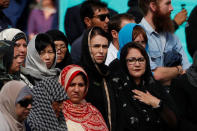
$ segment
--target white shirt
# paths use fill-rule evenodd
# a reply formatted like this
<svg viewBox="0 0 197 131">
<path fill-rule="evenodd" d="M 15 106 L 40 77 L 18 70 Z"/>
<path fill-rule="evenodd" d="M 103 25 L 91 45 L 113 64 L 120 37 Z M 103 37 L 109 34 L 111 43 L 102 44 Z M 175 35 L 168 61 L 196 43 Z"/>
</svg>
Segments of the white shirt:
<svg viewBox="0 0 197 131">
<path fill-rule="evenodd" d="M 117 55 L 118 51 L 115 46 L 114 46 L 112 42 L 111 41 L 109 48 L 108 47 L 107 57 L 105 62 L 105 66 L 106 64 L 108 66 L 113 60 L 117 58 Z"/>
</svg>

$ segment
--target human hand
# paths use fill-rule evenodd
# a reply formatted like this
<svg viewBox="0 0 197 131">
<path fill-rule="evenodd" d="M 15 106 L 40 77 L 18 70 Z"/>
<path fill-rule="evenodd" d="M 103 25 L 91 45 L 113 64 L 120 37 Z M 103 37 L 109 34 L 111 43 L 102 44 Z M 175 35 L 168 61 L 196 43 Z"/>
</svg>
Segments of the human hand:
<svg viewBox="0 0 197 131">
<path fill-rule="evenodd" d="M 185 73 L 182 67 L 183 66 L 176 66 L 178 73 L 178 75 L 183 75 Z"/>
<path fill-rule="evenodd" d="M 143 92 L 135 89 L 131 91 L 137 95 L 132 96 L 136 99 L 137 99 L 142 102 L 153 107 L 154 108 L 160 107 L 159 106 L 160 99 L 159 99 L 152 95 L 147 91 L 146 92 L 146 93 Z"/>
<path fill-rule="evenodd" d="M 181 75 L 185 74 L 186 73 L 186 69 L 185 71 L 184 69 Z"/>
<path fill-rule="evenodd" d="M 177 14 L 176 15 L 174 19 L 175 22 L 179 25 L 181 25 L 186 21 L 187 17 L 187 11 L 188 10 L 184 9 L 182 10 Z"/>
</svg>

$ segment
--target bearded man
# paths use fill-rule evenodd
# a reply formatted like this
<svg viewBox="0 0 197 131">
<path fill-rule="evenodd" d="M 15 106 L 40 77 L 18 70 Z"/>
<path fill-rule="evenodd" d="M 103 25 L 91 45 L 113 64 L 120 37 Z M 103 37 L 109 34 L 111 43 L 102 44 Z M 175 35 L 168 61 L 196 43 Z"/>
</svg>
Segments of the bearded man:
<svg viewBox="0 0 197 131">
<path fill-rule="evenodd" d="M 145 29 L 147 33 L 148 39 L 148 51 L 147 49 L 150 59 L 151 69 L 153 73 L 155 79 L 160 81 L 165 84 L 170 84 L 171 79 L 172 79 L 179 75 L 183 74 L 188 67 L 190 67 L 190 64 L 182 46 L 178 38 L 173 34 L 174 30 L 173 24 L 170 15 L 173 8 L 171 4 L 171 0 L 139 0 L 139 5 L 142 10 L 144 14 L 144 16 L 141 22 L 140 23 Z M 173 54 L 173 52 L 177 52 L 180 56 L 180 64 L 175 66 L 166 67 L 165 65 L 164 58 L 166 53 L 167 55 L 170 50 Z"/>
</svg>

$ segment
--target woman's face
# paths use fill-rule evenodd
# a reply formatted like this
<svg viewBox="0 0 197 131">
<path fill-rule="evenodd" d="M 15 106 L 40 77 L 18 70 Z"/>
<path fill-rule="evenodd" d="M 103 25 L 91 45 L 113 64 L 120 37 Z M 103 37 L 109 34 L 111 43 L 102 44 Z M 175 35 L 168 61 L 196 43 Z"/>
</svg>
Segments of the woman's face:
<svg viewBox="0 0 197 131">
<path fill-rule="evenodd" d="M 52 107 L 55 113 L 57 118 L 59 118 L 61 111 L 62 113 L 63 105 L 63 101 L 55 101 L 52 103 Z"/>
<path fill-rule="evenodd" d="M 135 48 L 131 48 L 130 50 L 129 48 L 129 51 L 126 57 L 126 62 L 129 73 L 134 79 L 135 80 L 140 80 L 141 76 L 145 73 L 146 63 L 146 61 L 144 57 L 139 50 Z"/>
<path fill-rule="evenodd" d="M 28 95 L 24 97 L 23 100 L 19 101 L 15 106 L 15 110 L 17 117 L 17 118 L 19 122 L 23 122 L 27 117 L 29 113 L 32 106 L 32 96 L 30 95 Z"/>
<path fill-rule="evenodd" d="M 50 46 L 52 45 L 48 45 L 45 49 L 40 52 L 40 56 L 41 60 L 45 63 L 48 69 L 50 69 L 54 62 L 55 58 L 55 52 L 54 52 L 52 47 Z"/>
<path fill-rule="evenodd" d="M 97 35 L 93 37 L 90 42 L 91 49 L 94 60 L 95 58 L 96 63 L 100 64 L 104 62 L 105 61 L 108 49 L 108 39 L 100 35 Z"/>
<path fill-rule="evenodd" d="M 146 47 L 146 42 L 142 34 L 139 34 L 134 40 L 134 42 L 140 43 L 145 49 Z"/>
<path fill-rule="evenodd" d="M 84 98 L 84 97 L 86 90 L 86 86 L 82 76 L 80 75 L 78 75 L 74 77 L 69 86 L 67 90 L 67 94 L 71 102 L 75 104 L 80 104 Z"/>
<path fill-rule="evenodd" d="M 62 62 L 63 58 L 64 59 L 67 49 L 66 45 L 64 41 L 58 40 L 60 41 L 54 41 L 57 54 L 57 61 L 56 62 L 58 63 Z"/>
<path fill-rule="evenodd" d="M 14 48 L 14 51 L 17 52 L 18 52 L 19 57 L 24 64 L 24 62 L 26 57 L 27 51 L 27 44 L 25 40 L 26 39 L 20 39 L 15 42 L 16 44 Z"/>
<path fill-rule="evenodd" d="M 20 69 L 20 64 L 21 66 L 24 61 L 20 58 L 20 57 L 17 51 L 14 50 L 14 54 L 11 67 L 10 66 L 9 73 L 12 74 L 19 71 Z"/>
</svg>

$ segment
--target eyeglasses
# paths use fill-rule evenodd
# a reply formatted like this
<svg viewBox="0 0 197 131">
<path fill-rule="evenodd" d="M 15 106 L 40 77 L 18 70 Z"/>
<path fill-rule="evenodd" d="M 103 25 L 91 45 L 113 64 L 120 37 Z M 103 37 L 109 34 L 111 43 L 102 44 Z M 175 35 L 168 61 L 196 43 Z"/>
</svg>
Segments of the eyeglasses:
<svg viewBox="0 0 197 131">
<path fill-rule="evenodd" d="M 33 100 L 31 99 L 24 99 L 18 102 L 22 107 L 23 107 L 27 108 L 29 104 L 32 104 Z"/>
<path fill-rule="evenodd" d="M 61 51 L 65 50 L 66 49 L 67 49 L 65 45 L 64 44 L 59 46 L 55 45 L 56 51 L 60 50 Z"/>
<path fill-rule="evenodd" d="M 94 16 L 92 17 L 96 17 L 100 19 L 100 21 L 105 21 L 106 17 L 109 19 L 110 19 L 110 14 L 102 14 L 100 15 Z"/>
<path fill-rule="evenodd" d="M 141 57 L 139 58 L 132 57 L 127 59 L 126 58 L 127 63 L 131 64 L 132 65 L 136 64 L 137 60 L 140 64 L 144 64 L 145 62 L 145 58 Z"/>
<path fill-rule="evenodd" d="M 103 45 L 101 44 L 94 44 L 89 46 L 93 47 L 91 48 L 98 49 L 102 47 L 104 49 L 108 49 L 108 44 Z"/>
</svg>

